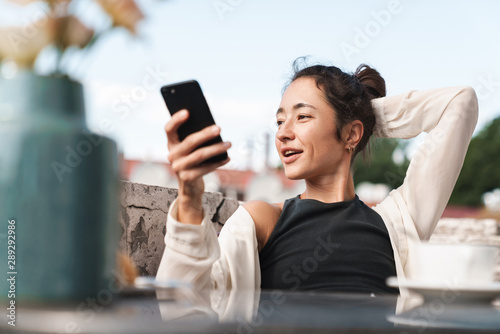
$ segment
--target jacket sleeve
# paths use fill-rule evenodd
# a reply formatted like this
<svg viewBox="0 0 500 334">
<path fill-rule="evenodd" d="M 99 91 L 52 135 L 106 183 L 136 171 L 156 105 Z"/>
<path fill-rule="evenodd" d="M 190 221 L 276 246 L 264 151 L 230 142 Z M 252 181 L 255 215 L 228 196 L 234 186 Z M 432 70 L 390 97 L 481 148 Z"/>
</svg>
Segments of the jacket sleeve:
<svg viewBox="0 0 500 334">
<path fill-rule="evenodd" d="M 372 101 L 377 119 L 374 135 L 378 137 L 407 139 L 415 137 L 423 132 L 427 133 L 425 139 L 412 158 L 402 185 L 390 193 L 387 199 L 374 208 L 383 217 L 384 221 L 390 221 L 389 232 L 393 234 L 399 255 L 406 274 L 410 271 L 406 266 L 412 247 L 421 241 L 429 239 L 445 208 L 460 172 L 478 117 L 478 106 L 476 94 L 471 87 L 452 87 L 439 89 L 409 92 L 395 96 L 376 99 Z"/>
<path fill-rule="evenodd" d="M 421 239 L 428 239 L 432 233 L 448 201 L 460 172 L 470 140 L 476 125 L 478 114 L 478 107 L 476 95 L 473 89 L 469 87 L 454 87 L 449 88 L 421 91 L 413 91 L 392 97 L 378 99 L 374 101 L 375 109 L 378 113 L 378 125 L 375 130 L 375 135 L 380 137 L 410 139 L 424 132 L 428 133 L 424 142 L 418 149 L 411 161 L 402 186 L 396 190 L 404 200 L 410 215 L 416 223 L 416 228 Z"/>
<path fill-rule="evenodd" d="M 238 302 L 238 294 L 233 292 L 239 289 L 254 291 L 260 287 L 260 269 L 259 265 L 255 225 L 249 213 L 241 205 L 225 224 L 218 238 L 209 218 L 205 216 L 200 226 L 180 223 L 176 220 L 178 207 L 177 200 L 171 205 L 168 215 L 165 241 L 166 247 L 156 276 L 156 280 L 177 280 L 191 283 L 192 287 L 213 309 L 222 319 L 227 316 Z M 248 310 L 242 312 L 240 304 L 238 308 L 240 313 L 251 315 L 254 305 L 248 305 Z"/>
</svg>

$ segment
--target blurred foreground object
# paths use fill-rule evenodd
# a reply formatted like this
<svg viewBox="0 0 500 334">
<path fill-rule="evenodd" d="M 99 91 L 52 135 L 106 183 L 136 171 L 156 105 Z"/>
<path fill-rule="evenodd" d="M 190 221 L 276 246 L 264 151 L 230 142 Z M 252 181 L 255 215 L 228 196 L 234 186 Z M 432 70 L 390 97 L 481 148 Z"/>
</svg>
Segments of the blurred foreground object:
<svg viewBox="0 0 500 334">
<path fill-rule="evenodd" d="M 133 0 L 97 0 L 105 11 L 111 16 L 114 26 L 120 26 L 126 28 L 131 34 L 136 34 L 136 26 L 144 17 L 141 11 Z"/>
<path fill-rule="evenodd" d="M 33 67 L 35 61 L 42 49 L 53 42 L 55 38 L 54 22 L 52 18 L 46 17 L 33 23 L 32 25 L 40 28 L 35 28 L 29 38 L 25 37 L 28 26 L 10 27 L 0 27 L 0 58 L 12 61 L 22 68 L 29 68 Z"/>
<path fill-rule="evenodd" d="M 118 151 L 116 143 L 108 138 L 92 133 L 86 128 L 83 91 L 82 85 L 65 77 L 40 77 L 29 71 L 20 71 L 12 79 L 0 78 L 0 217 L 1 221 L 0 244 L 7 245 L 7 221 L 15 221 L 15 262 L 0 261 L 0 270 L 5 274 L 9 272 L 15 273 L 16 300 L 34 302 L 63 301 L 79 301 L 94 297 L 113 280 L 115 258 L 118 241 L 118 201 L 119 191 L 118 168 Z M 5 279 L 0 282 L 0 299 L 8 298 L 9 284 Z"/>
<path fill-rule="evenodd" d="M 122 27 L 128 30 L 133 35 L 137 35 L 137 26 L 144 16 L 134 0 L 95 0 L 109 17 L 112 23 L 107 28 L 96 31 L 82 22 L 78 17 L 73 3 L 77 3 L 77 0 L 14 1 L 10 1 L 22 5 L 26 5 L 37 2 L 40 8 L 36 15 L 38 19 L 32 22 L 23 19 L 24 23 L 17 26 L 0 26 L 0 61 L 7 62 L 14 62 L 21 69 L 32 69 L 37 59 L 44 49 L 49 48 L 57 54 L 53 68 L 53 73 L 70 75 L 62 65 L 62 59 L 73 53 L 75 48 L 80 49 L 82 53 L 91 47 L 101 35 L 117 27 Z M 71 48 L 73 52 L 66 52 Z"/>
<path fill-rule="evenodd" d="M 126 255 L 118 251 L 117 256 L 117 266 L 119 278 L 118 276 L 118 282 L 123 282 L 124 284 L 133 285 L 135 280 L 138 276 L 138 269 L 133 265 L 131 258 Z"/>
<path fill-rule="evenodd" d="M 133 0 L 115 1 L 94 1 L 101 6 L 101 14 L 84 23 L 78 16 L 79 1 L 74 0 L 10 1 L 19 5 L 33 6 L 35 20 L 19 19 L 19 25 L 0 26 L 0 219 L 0 245 L 9 245 L 9 257 L 0 262 L 0 270 L 12 279 L 0 282 L 0 301 L 9 298 L 9 303 L 16 302 L 40 303 L 68 301 L 81 302 L 104 293 L 115 293 L 115 280 L 124 278 L 116 274 L 116 254 L 119 236 L 118 210 L 119 182 L 118 149 L 114 140 L 90 132 L 86 126 L 83 87 L 79 82 L 72 80 L 67 57 L 80 60 L 101 35 L 120 26 L 135 34 L 143 15 Z M 44 68 L 50 75 L 41 77 L 35 73 L 36 63 L 41 56 L 53 64 Z M 120 269 L 126 274 L 126 281 L 134 274 L 120 257 Z M 87 26 L 102 19 L 106 22 L 108 16 L 110 22 L 106 25 Z M 15 293 L 6 293 L 14 289 Z"/>
</svg>

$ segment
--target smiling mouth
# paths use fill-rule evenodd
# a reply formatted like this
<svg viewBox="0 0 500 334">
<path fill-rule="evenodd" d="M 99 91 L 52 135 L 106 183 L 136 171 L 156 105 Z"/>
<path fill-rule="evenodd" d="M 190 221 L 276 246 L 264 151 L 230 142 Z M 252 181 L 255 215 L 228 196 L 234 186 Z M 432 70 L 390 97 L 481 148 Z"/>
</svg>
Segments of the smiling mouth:
<svg viewBox="0 0 500 334">
<path fill-rule="evenodd" d="M 285 157 L 288 157 L 298 154 L 303 152 L 301 151 L 288 150 L 283 153 L 284 158 Z"/>
</svg>

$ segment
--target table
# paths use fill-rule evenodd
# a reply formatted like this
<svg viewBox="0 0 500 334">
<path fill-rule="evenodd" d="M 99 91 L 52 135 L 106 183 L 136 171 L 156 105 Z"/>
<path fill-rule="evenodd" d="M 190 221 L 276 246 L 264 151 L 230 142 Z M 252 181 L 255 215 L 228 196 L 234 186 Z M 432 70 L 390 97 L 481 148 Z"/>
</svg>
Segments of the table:
<svg viewBox="0 0 500 334">
<path fill-rule="evenodd" d="M 249 292 L 241 291 L 232 293 L 232 298 L 237 298 L 235 306 L 220 316 L 204 300 L 203 296 L 192 291 L 158 291 L 144 290 L 115 295 L 108 305 L 99 304 L 95 297 L 78 303 L 61 305 L 18 306 L 16 327 L 8 326 L 4 318 L 0 326 L 1 333 L 111 333 L 253 333 L 455 333 L 500 332 L 500 303 L 482 304 L 441 305 L 423 304 L 401 314 L 395 314 L 399 301 L 396 295 L 376 295 L 352 293 L 289 292 L 273 291 Z"/>
</svg>

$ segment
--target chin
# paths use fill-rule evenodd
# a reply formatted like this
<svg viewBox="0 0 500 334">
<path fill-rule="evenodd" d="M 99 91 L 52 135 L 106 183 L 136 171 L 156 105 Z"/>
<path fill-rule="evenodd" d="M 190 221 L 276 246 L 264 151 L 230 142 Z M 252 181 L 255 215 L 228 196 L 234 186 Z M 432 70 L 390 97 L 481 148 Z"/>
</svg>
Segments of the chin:
<svg viewBox="0 0 500 334">
<path fill-rule="evenodd" d="M 289 179 L 292 180 L 301 180 L 305 178 L 305 175 L 299 171 L 294 171 L 293 168 L 288 168 L 284 167 L 285 176 Z"/>
</svg>

